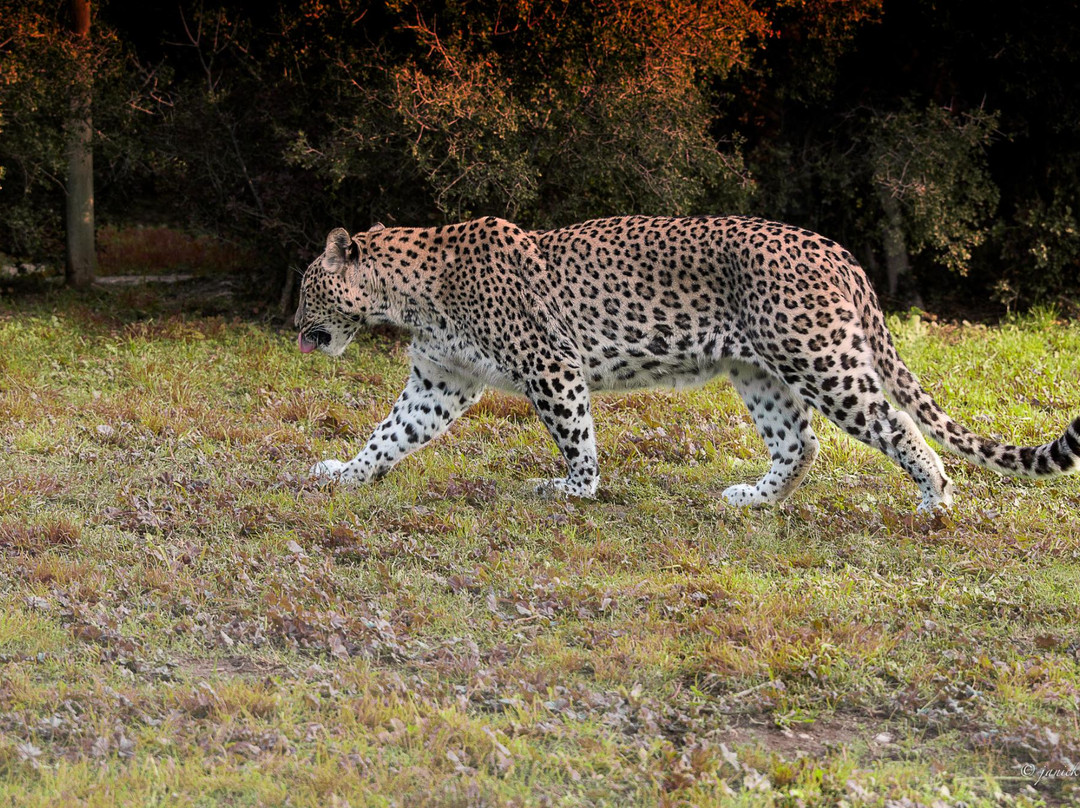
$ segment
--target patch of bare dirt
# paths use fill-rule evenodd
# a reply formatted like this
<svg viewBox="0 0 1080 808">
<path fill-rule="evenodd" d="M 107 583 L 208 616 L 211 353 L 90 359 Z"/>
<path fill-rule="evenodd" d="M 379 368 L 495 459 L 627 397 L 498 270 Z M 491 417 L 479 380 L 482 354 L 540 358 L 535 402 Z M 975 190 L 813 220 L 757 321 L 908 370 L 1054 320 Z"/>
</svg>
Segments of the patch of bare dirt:
<svg viewBox="0 0 1080 808">
<path fill-rule="evenodd" d="M 212 658 L 190 657 L 182 657 L 176 660 L 176 672 L 185 679 L 199 680 L 217 677 L 260 677 L 285 674 L 289 672 L 289 668 L 282 663 L 238 655 Z"/>
<path fill-rule="evenodd" d="M 883 748 L 894 742 L 895 736 L 882 726 L 873 726 L 852 716 L 836 716 L 791 728 L 782 728 L 769 724 L 745 721 L 717 732 L 715 739 L 729 746 L 736 744 L 754 746 L 785 759 L 807 756 L 816 757 L 843 746 L 865 744 L 871 748 Z"/>
</svg>

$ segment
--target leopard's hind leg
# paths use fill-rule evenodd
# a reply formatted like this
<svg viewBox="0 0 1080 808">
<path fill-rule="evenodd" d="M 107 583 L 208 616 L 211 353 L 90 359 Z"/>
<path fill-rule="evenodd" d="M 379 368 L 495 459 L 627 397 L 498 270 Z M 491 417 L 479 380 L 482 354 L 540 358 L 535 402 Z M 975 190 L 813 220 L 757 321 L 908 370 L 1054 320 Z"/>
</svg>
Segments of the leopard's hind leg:
<svg viewBox="0 0 1080 808">
<path fill-rule="evenodd" d="M 864 397 L 865 414 L 861 411 L 846 413 L 841 417 L 835 412 L 824 412 L 833 422 L 858 439 L 880 450 L 900 465 L 919 486 L 922 496 L 918 510 L 925 512 L 951 505 L 953 500 L 953 485 L 945 471 L 939 455 L 928 445 L 908 413 L 894 409 L 881 394 Z"/>
<path fill-rule="evenodd" d="M 798 487 L 813 463 L 818 451 L 818 442 L 812 430 L 810 408 L 779 378 L 752 365 L 741 362 L 733 362 L 729 371 L 731 382 L 748 408 L 758 432 L 768 448 L 772 462 L 769 471 L 753 485 L 739 484 L 725 490 L 723 496 L 732 505 L 755 507 L 772 504 L 782 500 Z"/>
<path fill-rule="evenodd" d="M 883 393 L 880 377 L 870 363 L 870 358 L 856 350 L 848 352 L 839 350 L 839 364 L 847 371 L 834 374 L 835 368 L 809 375 L 792 371 L 783 373 L 786 382 L 798 396 L 851 436 L 881 451 L 903 468 L 919 486 L 922 496 L 918 510 L 930 511 L 938 507 L 948 507 L 952 502 L 952 484 L 938 455 L 927 443 L 909 415 L 892 407 Z"/>
</svg>

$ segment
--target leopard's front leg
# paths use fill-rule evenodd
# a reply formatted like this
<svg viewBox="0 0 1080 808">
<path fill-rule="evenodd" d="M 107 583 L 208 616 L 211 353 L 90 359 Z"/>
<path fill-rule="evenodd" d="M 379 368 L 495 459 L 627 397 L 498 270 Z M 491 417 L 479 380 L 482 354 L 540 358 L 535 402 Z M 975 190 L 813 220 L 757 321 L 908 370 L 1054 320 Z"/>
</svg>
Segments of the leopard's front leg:
<svg viewBox="0 0 1080 808">
<path fill-rule="evenodd" d="M 563 479 L 535 480 L 540 496 L 570 496 L 592 498 L 598 488 L 599 476 L 593 419 L 591 415 L 590 393 L 580 370 L 570 367 L 558 371 L 531 381 L 526 392 L 535 409 L 555 441 L 568 467 L 568 475 Z"/>
<path fill-rule="evenodd" d="M 479 381 L 447 371 L 420 357 L 415 357 L 407 383 L 388 416 L 374 431 L 367 443 L 357 456 L 350 461 L 324 460 L 314 465 L 310 471 L 312 477 L 320 480 L 357 484 L 379 479 L 407 455 L 419 449 L 447 431 L 451 424 L 481 398 L 484 387 Z"/>
</svg>

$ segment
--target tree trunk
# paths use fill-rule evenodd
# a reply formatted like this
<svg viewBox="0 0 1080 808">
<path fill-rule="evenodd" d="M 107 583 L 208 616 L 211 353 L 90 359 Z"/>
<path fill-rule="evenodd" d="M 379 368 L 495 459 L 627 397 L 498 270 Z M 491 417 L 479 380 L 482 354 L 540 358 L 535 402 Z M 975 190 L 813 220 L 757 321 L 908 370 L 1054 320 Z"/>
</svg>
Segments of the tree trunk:
<svg viewBox="0 0 1080 808">
<path fill-rule="evenodd" d="M 80 60 L 72 87 L 70 110 L 71 114 L 68 124 L 68 173 L 66 189 L 66 279 L 69 284 L 78 288 L 86 288 L 93 282 L 96 272 L 93 177 L 92 129 L 92 79 L 88 62 Z M 90 27 L 90 0 L 71 0 L 71 29 L 80 51 L 86 48 Z"/>
<path fill-rule="evenodd" d="M 279 300 L 279 311 L 282 317 L 288 317 L 294 307 L 294 297 L 296 289 L 297 270 L 290 265 L 286 269 L 286 276 Z"/>
<path fill-rule="evenodd" d="M 906 246 L 905 231 L 902 213 L 898 201 L 887 187 L 879 186 L 878 191 L 879 197 L 885 217 L 882 227 L 882 235 L 885 258 L 888 296 L 895 300 L 899 295 L 901 282 L 905 284 L 908 303 L 922 307 L 921 296 L 916 288 L 910 268 L 909 254 Z"/>
</svg>

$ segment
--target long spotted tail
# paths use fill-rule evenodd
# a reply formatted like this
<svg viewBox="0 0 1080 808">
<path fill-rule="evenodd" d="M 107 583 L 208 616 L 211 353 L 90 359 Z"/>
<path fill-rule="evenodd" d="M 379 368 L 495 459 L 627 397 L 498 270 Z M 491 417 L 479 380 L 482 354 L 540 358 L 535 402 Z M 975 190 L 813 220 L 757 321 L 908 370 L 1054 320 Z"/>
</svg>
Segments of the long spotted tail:
<svg viewBox="0 0 1080 808">
<path fill-rule="evenodd" d="M 887 391 L 901 408 L 911 416 L 922 432 L 938 441 L 943 447 L 975 464 L 992 470 L 1002 475 L 1033 478 L 1058 476 L 1080 471 L 1080 416 L 1073 420 L 1061 437 L 1039 446 L 1024 447 L 1000 443 L 978 435 L 951 418 L 923 388 L 899 356 L 879 311 L 872 311 L 875 306 L 864 306 L 863 316 L 868 333 L 885 334 L 882 342 L 872 339 L 876 364 Z"/>
</svg>

